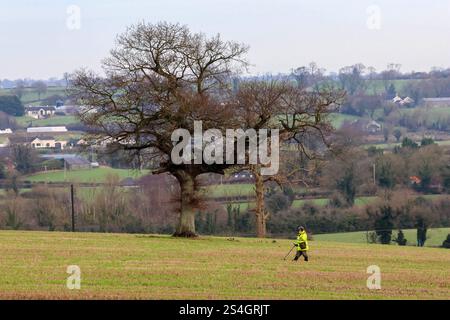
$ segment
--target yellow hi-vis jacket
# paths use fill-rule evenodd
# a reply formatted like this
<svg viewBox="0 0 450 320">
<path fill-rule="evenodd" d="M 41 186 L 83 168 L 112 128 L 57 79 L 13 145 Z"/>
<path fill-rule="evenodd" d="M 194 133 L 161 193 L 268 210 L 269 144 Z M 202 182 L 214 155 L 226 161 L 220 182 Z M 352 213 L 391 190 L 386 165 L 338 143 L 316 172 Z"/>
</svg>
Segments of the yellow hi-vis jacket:
<svg viewBox="0 0 450 320">
<path fill-rule="evenodd" d="M 296 239 L 295 244 L 297 247 L 297 251 L 308 251 L 309 249 L 306 230 L 302 232 L 299 232 L 297 236 L 297 241 Z"/>
</svg>

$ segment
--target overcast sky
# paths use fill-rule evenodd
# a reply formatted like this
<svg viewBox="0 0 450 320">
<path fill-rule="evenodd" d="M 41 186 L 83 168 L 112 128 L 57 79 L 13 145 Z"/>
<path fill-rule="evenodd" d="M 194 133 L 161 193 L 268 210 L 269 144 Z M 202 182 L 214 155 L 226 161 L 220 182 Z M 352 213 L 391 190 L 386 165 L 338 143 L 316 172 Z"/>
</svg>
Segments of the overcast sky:
<svg viewBox="0 0 450 320">
<path fill-rule="evenodd" d="M 400 63 L 403 71 L 418 71 L 429 70 L 432 66 L 450 67 L 450 0 L 444 0 L 270 0 L 52 0 L 0 0 L 0 79 L 61 77 L 64 72 L 83 67 L 100 70 L 101 59 L 107 56 L 109 49 L 113 46 L 115 35 L 123 31 L 127 25 L 143 20 L 150 22 L 164 20 L 186 24 L 193 30 L 213 34 L 220 33 L 223 38 L 246 43 L 251 47 L 248 57 L 253 66 L 250 71 L 255 74 L 287 72 L 292 68 L 314 61 L 329 71 L 337 71 L 340 67 L 360 62 L 381 71 L 390 62 Z M 80 19 L 78 25 L 77 14 L 70 5 L 80 9 Z"/>
</svg>

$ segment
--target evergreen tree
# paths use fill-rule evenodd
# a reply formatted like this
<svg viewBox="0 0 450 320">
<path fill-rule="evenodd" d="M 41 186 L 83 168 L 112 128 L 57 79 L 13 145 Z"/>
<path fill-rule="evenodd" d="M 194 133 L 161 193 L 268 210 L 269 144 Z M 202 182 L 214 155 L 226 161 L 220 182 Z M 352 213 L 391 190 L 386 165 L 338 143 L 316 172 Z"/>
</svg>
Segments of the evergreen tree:
<svg viewBox="0 0 450 320">
<path fill-rule="evenodd" d="M 396 240 L 395 238 L 394 241 L 400 246 L 405 246 L 407 243 L 407 239 L 406 239 L 402 230 L 399 230 L 397 236 Z"/>
<path fill-rule="evenodd" d="M 390 100 L 394 98 L 396 95 L 396 89 L 393 83 L 391 83 L 387 89 L 386 94 L 386 98 Z"/>
<path fill-rule="evenodd" d="M 448 234 L 446 240 L 445 239 L 442 245 L 443 248 L 450 248 L 450 234 Z"/>
<path fill-rule="evenodd" d="M 391 206 L 385 205 L 379 209 L 376 215 L 375 226 L 375 230 L 381 244 L 390 244 L 392 236 L 392 230 L 394 226 L 394 219 L 393 210 Z"/>
</svg>

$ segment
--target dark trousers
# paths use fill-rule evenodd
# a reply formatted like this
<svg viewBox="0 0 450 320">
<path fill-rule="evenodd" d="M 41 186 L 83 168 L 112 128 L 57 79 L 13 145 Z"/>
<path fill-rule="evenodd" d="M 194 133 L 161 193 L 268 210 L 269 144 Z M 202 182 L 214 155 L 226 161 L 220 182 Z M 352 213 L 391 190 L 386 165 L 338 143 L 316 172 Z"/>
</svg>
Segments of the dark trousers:
<svg viewBox="0 0 450 320">
<path fill-rule="evenodd" d="M 296 261 L 303 255 L 304 259 L 304 261 L 308 261 L 308 258 L 307 251 L 297 251 L 296 255 L 293 260 Z"/>
</svg>

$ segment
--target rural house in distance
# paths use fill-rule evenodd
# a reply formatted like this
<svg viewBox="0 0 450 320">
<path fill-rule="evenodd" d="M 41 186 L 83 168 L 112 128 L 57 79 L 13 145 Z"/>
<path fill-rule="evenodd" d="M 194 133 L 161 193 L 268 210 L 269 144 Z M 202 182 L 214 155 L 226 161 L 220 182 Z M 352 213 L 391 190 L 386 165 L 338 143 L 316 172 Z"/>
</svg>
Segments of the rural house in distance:
<svg viewBox="0 0 450 320">
<path fill-rule="evenodd" d="M 56 108 L 51 106 L 30 106 L 25 109 L 25 113 L 26 115 L 35 119 L 42 119 L 51 117 L 55 114 L 56 110 Z"/>
<path fill-rule="evenodd" d="M 68 145 L 67 141 L 62 140 L 58 140 L 51 136 L 44 136 L 39 136 L 12 136 L 8 137 L 6 145 L 10 146 L 15 145 L 26 145 L 36 149 L 58 149 L 63 150 Z"/>
</svg>

